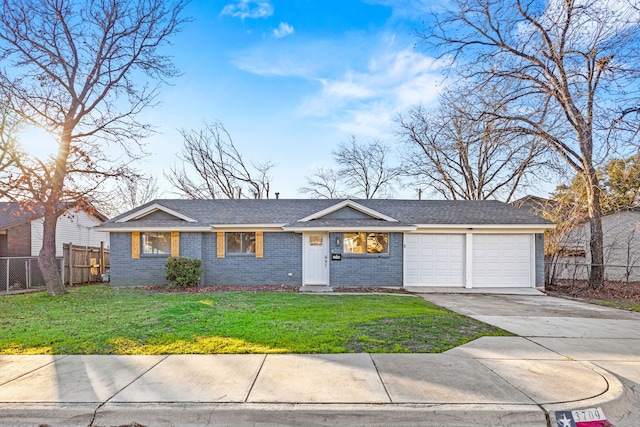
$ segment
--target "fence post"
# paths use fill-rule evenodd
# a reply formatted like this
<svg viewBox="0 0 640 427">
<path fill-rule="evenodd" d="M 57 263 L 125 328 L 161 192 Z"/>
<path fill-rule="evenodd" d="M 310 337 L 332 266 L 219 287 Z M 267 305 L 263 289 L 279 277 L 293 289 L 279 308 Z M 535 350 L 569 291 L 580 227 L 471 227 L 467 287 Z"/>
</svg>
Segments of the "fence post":
<svg viewBox="0 0 640 427">
<path fill-rule="evenodd" d="M 9 283 L 10 277 L 9 272 L 10 262 L 9 257 L 7 257 L 6 262 L 6 292 L 9 293 L 9 287 L 10 289 Z"/>
<path fill-rule="evenodd" d="M 100 244 L 99 261 L 100 265 L 99 270 L 101 276 L 105 273 L 105 262 L 104 245 L 104 241 L 101 241 Z"/>
<path fill-rule="evenodd" d="M 70 241 L 68 248 L 69 258 L 68 267 L 69 265 L 69 286 L 70 288 L 73 284 L 73 260 L 74 256 L 73 251 L 73 245 Z"/>
<path fill-rule="evenodd" d="M 65 262 L 65 253 L 63 248 L 63 255 L 61 259 L 60 258 L 61 266 L 61 279 L 64 286 L 65 280 L 65 270 L 64 266 Z"/>
<path fill-rule="evenodd" d="M 27 259 L 25 262 L 24 267 L 25 265 L 25 285 L 27 289 L 31 287 L 30 270 L 31 259 Z"/>
</svg>

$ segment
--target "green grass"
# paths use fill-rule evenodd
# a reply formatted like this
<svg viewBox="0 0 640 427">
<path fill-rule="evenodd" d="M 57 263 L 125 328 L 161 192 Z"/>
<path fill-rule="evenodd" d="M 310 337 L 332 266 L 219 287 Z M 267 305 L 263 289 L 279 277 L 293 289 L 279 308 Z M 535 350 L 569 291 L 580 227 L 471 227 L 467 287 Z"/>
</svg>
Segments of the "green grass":
<svg viewBox="0 0 640 427">
<path fill-rule="evenodd" d="M 416 297 L 395 295 L 314 295 L 291 293 L 247 293 L 239 292 L 199 294 L 160 294 L 137 290 L 112 288 L 107 285 L 72 288 L 68 295 L 54 297 L 41 293 L 0 297 L 0 354 L 164 354 L 201 353 L 332 353 L 355 352 L 440 352 L 485 335 L 508 335 L 504 331 L 451 312 Z"/>
<path fill-rule="evenodd" d="M 605 306 L 610 307 L 640 312 L 640 302 L 631 300 L 622 300 L 618 301 L 600 301 L 599 303 Z"/>
</svg>

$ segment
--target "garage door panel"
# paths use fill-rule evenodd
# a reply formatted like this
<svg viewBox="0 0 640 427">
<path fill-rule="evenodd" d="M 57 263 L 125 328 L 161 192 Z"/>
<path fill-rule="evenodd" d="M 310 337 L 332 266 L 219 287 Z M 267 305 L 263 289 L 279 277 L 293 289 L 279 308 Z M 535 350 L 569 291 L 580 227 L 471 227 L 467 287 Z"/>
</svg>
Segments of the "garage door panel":
<svg viewBox="0 0 640 427">
<path fill-rule="evenodd" d="M 465 239 L 464 235 L 446 234 L 411 234 L 405 236 L 405 285 L 410 286 L 464 286 L 464 245 Z"/>
<path fill-rule="evenodd" d="M 480 235 L 473 236 L 473 287 L 531 287 L 531 235 Z"/>
</svg>

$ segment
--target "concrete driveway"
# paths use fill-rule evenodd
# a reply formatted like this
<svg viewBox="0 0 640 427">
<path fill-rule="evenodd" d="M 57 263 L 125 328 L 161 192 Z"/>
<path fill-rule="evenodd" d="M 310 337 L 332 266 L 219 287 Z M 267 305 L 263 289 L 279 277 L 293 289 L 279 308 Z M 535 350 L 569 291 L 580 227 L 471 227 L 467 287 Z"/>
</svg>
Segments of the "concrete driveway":
<svg viewBox="0 0 640 427">
<path fill-rule="evenodd" d="M 625 386 L 625 397 L 620 400 L 628 405 L 631 400 L 636 408 L 640 408 L 640 313 L 617 309 L 565 299 L 546 296 L 477 294 L 420 294 L 422 298 L 435 304 L 503 329 L 520 336 L 520 349 L 514 349 L 510 339 L 506 349 L 500 349 L 500 339 L 483 338 L 444 353 L 452 355 L 465 355 L 478 358 L 501 357 L 506 353 L 516 356 L 521 353 L 524 359 L 531 359 L 535 351 L 549 350 L 570 360 L 579 361 L 585 366 L 594 365 L 616 375 Z M 640 426 L 640 409 L 627 414 L 611 414 L 620 417 L 619 425 Z M 611 410 L 626 411 L 614 405 Z"/>
</svg>

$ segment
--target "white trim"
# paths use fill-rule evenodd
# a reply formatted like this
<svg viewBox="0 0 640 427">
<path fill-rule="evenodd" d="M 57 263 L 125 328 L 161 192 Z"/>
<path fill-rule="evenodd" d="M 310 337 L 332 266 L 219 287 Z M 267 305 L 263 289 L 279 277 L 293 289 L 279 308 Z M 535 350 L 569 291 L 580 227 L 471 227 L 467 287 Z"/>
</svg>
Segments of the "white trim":
<svg viewBox="0 0 640 427">
<path fill-rule="evenodd" d="M 115 222 L 119 223 L 126 222 L 134 219 L 138 219 L 148 215 L 156 211 L 160 210 L 171 215 L 188 222 L 194 223 L 198 221 L 174 210 L 168 208 L 157 203 L 152 204 L 143 209 L 135 212 L 120 219 Z"/>
<path fill-rule="evenodd" d="M 299 222 L 307 222 L 311 220 L 318 219 L 326 215 L 339 210 L 345 207 L 349 207 L 359 211 L 377 219 L 379 219 L 391 222 L 398 222 L 398 220 L 366 207 L 350 200 L 345 200 L 315 213 L 299 220 Z"/>
<path fill-rule="evenodd" d="M 300 232 L 298 233 L 315 232 L 354 232 L 358 231 L 369 232 L 411 232 L 417 230 L 412 226 L 383 227 L 381 226 L 376 227 L 366 226 L 342 226 L 338 227 L 334 226 L 314 227 L 297 227 L 283 227 L 283 231 Z"/>
<path fill-rule="evenodd" d="M 469 232 L 467 234 L 466 232 L 465 245 L 465 288 L 469 289 L 473 288 L 473 233 Z"/>
<path fill-rule="evenodd" d="M 166 227 L 150 226 L 146 227 L 134 226 L 129 227 L 109 227 L 99 228 L 95 231 L 114 232 L 166 232 L 172 231 L 185 232 L 212 232 L 211 228 L 207 227 Z"/>
<path fill-rule="evenodd" d="M 287 223 L 275 224 L 259 224 L 247 223 L 245 224 L 210 224 L 211 228 L 217 231 L 222 231 L 218 229 L 237 229 L 241 228 L 244 229 L 250 228 L 267 229 L 278 229 L 282 230 Z"/>
<path fill-rule="evenodd" d="M 476 232 L 476 229 L 533 229 L 539 230 L 550 229 L 556 228 L 556 224 L 415 224 L 416 227 L 420 229 L 424 228 L 429 229 L 448 229 L 455 228 L 472 229 Z"/>
</svg>

